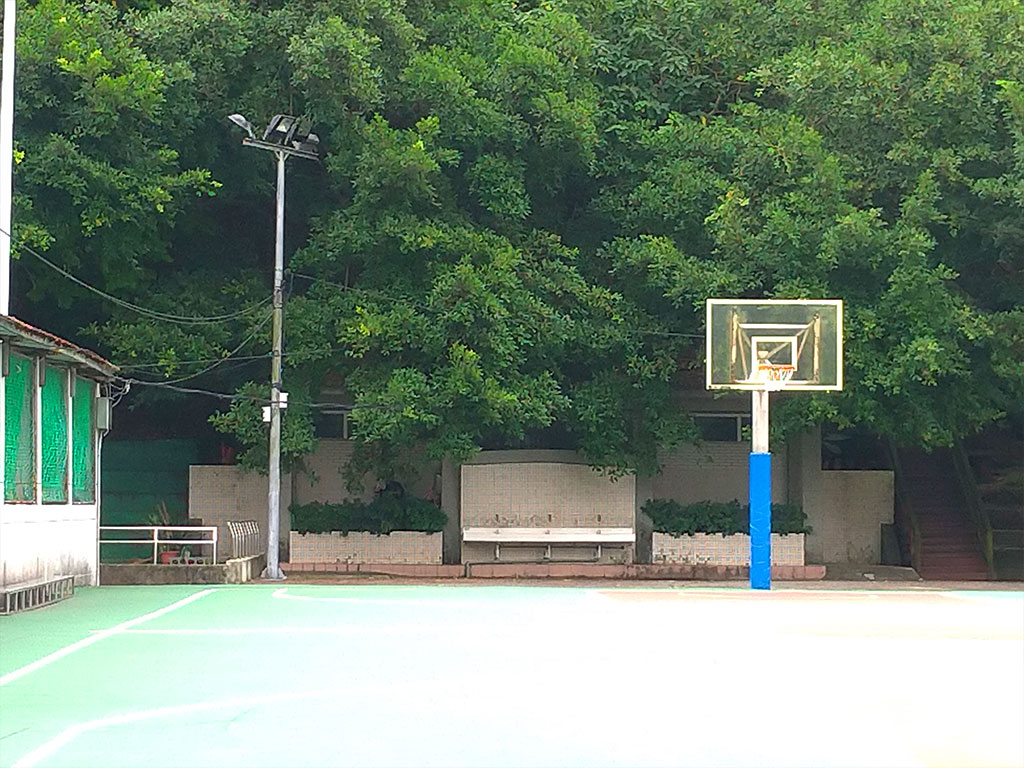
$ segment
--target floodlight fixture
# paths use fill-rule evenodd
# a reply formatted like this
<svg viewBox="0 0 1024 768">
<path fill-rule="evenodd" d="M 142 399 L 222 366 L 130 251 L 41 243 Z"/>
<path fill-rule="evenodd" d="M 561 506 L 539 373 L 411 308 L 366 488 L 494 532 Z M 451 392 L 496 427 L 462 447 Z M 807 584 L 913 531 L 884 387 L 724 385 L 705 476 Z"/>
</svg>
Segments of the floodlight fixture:
<svg viewBox="0 0 1024 768">
<path fill-rule="evenodd" d="M 319 137 L 310 131 L 311 124 L 308 120 L 289 115 L 275 115 L 260 138 L 258 139 L 251 123 L 239 114 L 228 115 L 229 120 L 246 130 L 249 135 L 242 140 L 244 145 L 272 151 L 279 155 L 292 156 L 319 161 Z"/>
</svg>

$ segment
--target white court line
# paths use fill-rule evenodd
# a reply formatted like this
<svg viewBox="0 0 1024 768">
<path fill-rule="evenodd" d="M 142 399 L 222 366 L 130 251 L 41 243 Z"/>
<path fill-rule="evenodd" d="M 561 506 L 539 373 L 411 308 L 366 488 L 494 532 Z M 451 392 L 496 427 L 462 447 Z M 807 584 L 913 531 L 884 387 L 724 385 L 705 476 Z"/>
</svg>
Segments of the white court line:
<svg viewBox="0 0 1024 768">
<path fill-rule="evenodd" d="M 327 691 L 312 691 L 249 697 L 243 697 L 158 708 L 133 712 L 121 715 L 107 717 L 76 724 L 66 729 L 55 737 L 20 758 L 11 768 L 32 768 L 64 747 L 80 735 L 102 728 L 127 724 L 150 719 L 203 711 L 234 707 L 250 707 L 255 704 L 303 699 L 337 697 L 339 692 L 335 689 Z M 209 590 L 197 596 L 209 593 L 214 590 Z M 168 606 L 165 611 L 177 606 Z"/>
<path fill-rule="evenodd" d="M 272 598 L 302 601 L 342 603 L 393 605 L 437 606 L 463 608 L 469 605 L 500 605 L 490 600 L 486 594 L 456 601 L 445 598 L 375 598 L 353 597 L 323 597 L 287 594 L 288 587 L 282 587 L 275 590 L 272 594 Z M 588 587 L 583 589 L 588 596 L 601 596 L 602 588 L 592 588 Z M 499 588 L 503 587 L 481 587 L 481 589 Z"/>
<path fill-rule="evenodd" d="M 456 631 L 461 632 L 465 631 L 467 625 L 447 625 L 429 626 L 422 624 L 413 625 L 396 625 L 380 627 L 301 627 L 205 628 L 159 629 L 137 629 L 123 630 L 118 634 L 129 635 L 143 635 L 192 636 L 196 635 L 209 636 L 259 635 L 264 634 L 271 635 L 330 634 L 349 635 L 383 633 L 440 633 Z M 96 634 L 107 630 L 90 630 Z"/>
<path fill-rule="evenodd" d="M 453 601 L 433 599 L 377 598 L 335 597 L 322 597 L 287 594 L 287 588 L 283 587 L 272 592 L 272 598 L 316 602 L 351 603 L 396 605 L 415 605 L 419 606 L 440 605 L 453 606 Z"/>
<path fill-rule="evenodd" d="M 0 677 L 0 686 L 3 686 L 52 663 L 74 652 L 113 635 L 120 633 L 140 623 L 156 618 L 193 602 L 215 591 L 214 589 L 207 589 L 192 595 L 167 606 L 144 615 L 121 623 L 111 628 L 101 630 L 72 644 L 58 650 L 36 661 Z"/>
</svg>

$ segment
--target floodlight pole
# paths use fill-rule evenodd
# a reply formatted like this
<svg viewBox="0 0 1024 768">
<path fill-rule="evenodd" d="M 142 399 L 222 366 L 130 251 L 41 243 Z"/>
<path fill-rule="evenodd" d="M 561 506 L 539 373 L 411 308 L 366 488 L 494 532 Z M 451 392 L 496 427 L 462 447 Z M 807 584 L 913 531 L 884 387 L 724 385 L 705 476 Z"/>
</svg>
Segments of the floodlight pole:
<svg viewBox="0 0 1024 768">
<path fill-rule="evenodd" d="M 268 513 L 266 567 L 261 575 L 263 579 L 281 580 L 285 578 L 279 563 L 280 537 L 280 500 L 281 478 L 280 464 L 281 444 L 281 412 L 284 399 L 282 395 L 283 297 L 285 185 L 285 162 L 288 157 L 293 156 L 315 160 L 319 157 L 313 149 L 256 139 L 251 130 L 251 125 L 242 118 L 250 135 L 242 140 L 244 145 L 272 151 L 277 161 L 275 261 L 274 266 L 272 352 L 268 478 Z"/>
<path fill-rule="evenodd" d="M 285 198 L 285 151 L 275 151 L 277 162 L 276 225 L 274 279 L 273 284 L 272 356 L 269 449 L 268 514 L 268 538 L 265 569 L 262 574 L 264 579 L 280 580 L 285 578 L 279 566 L 280 487 L 281 419 L 283 308 L 284 224 Z"/>
<path fill-rule="evenodd" d="M 771 456 L 769 449 L 769 389 L 752 391 L 752 444 L 749 459 L 749 518 L 751 554 L 750 563 L 750 585 L 752 589 L 769 590 L 771 586 Z"/>
<path fill-rule="evenodd" d="M 0 78 L 0 314 L 9 316 L 10 286 L 11 234 L 13 183 L 14 78 L 15 50 L 16 0 L 5 0 L 4 7 L 2 62 L 2 74 Z"/>
</svg>

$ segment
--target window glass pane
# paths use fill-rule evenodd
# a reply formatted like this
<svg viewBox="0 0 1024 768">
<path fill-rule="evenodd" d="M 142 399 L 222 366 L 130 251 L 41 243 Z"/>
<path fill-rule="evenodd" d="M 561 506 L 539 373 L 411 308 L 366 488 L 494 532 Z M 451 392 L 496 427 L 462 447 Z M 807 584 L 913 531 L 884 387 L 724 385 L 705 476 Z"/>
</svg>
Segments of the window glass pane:
<svg viewBox="0 0 1024 768">
<path fill-rule="evenodd" d="M 737 428 L 737 417 L 732 415 L 701 415 L 693 417 L 703 440 L 708 441 L 717 441 L 734 442 L 738 441 Z"/>
<path fill-rule="evenodd" d="M 95 463 L 95 432 L 93 424 L 93 404 L 96 384 L 89 380 L 76 377 L 72 405 L 72 475 L 73 481 L 72 502 L 91 503 L 95 501 Z"/>
<path fill-rule="evenodd" d="M 315 435 L 319 438 L 346 438 L 345 421 L 345 415 L 341 413 L 334 413 L 316 412 L 313 417 Z"/>
<path fill-rule="evenodd" d="M 50 502 L 59 503 L 68 501 L 68 426 L 67 371 L 47 365 L 44 385 L 41 388 L 42 487 L 42 499 L 44 503 Z"/>
<path fill-rule="evenodd" d="M 10 358 L 10 371 L 5 381 L 5 453 L 4 496 L 7 501 L 34 501 L 35 467 L 34 415 L 34 370 L 32 360 L 12 354 Z"/>
</svg>

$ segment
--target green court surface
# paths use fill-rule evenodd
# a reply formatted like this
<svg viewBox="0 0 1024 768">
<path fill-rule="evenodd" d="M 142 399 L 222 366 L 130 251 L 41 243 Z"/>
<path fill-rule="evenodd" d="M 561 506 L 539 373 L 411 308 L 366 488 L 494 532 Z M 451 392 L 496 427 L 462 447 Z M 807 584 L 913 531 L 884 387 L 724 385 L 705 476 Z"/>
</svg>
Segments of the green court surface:
<svg viewBox="0 0 1024 768">
<path fill-rule="evenodd" d="M 1022 766 L 1024 757 L 1024 592 L 775 590 L 470 586 L 308 585 L 286 583 L 229 587 L 109 587 L 79 590 L 73 599 L 41 610 L 0 618 L 0 766 L 135 767 L 392 766 Z"/>
</svg>

